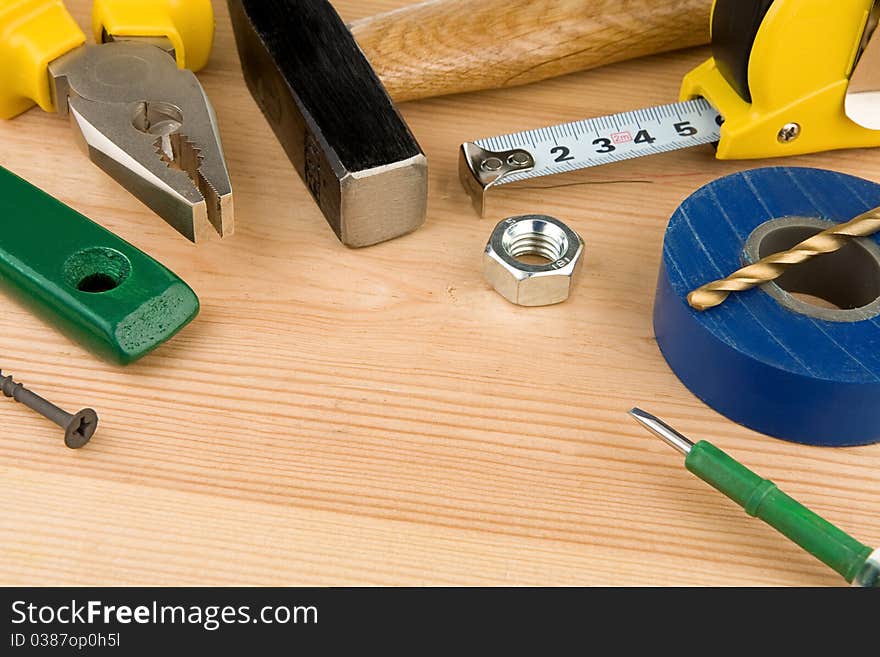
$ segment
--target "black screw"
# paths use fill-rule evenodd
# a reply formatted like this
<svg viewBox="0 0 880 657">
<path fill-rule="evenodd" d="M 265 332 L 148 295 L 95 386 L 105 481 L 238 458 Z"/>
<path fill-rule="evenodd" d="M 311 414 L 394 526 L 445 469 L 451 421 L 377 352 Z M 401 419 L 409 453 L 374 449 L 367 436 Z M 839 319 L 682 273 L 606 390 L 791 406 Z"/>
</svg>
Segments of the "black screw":
<svg viewBox="0 0 880 657">
<path fill-rule="evenodd" d="M 33 410 L 50 420 L 65 430 L 65 444 L 72 449 L 78 449 L 87 444 L 96 431 L 98 423 L 97 413 L 91 409 L 83 409 L 74 415 L 67 412 L 24 387 L 20 384 L 15 382 L 11 376 L 4 377 L 0 370 L 0 392 L 7 397 L 11 398 Z"/>
</svg>

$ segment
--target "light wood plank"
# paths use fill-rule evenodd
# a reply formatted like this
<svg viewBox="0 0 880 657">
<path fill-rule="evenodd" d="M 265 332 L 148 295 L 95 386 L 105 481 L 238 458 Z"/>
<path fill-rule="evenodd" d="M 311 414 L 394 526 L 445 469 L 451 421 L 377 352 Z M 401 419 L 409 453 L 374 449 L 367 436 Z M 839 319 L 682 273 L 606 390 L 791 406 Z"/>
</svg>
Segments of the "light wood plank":
<svg viewBox="0 0 880 657">
<path fill-rule="evenodd" d="M 0 297 L 1 366 L 66 408 L 91 405 L 100 411 L 103 427 L 87 449 L 70 453 L 46 422 L 4 399 L 0 408 L 0 489 L 8 508 L 0 518 L 0 584 L 836 584 L 834 575 L 683 471 L 676 455 L 644 434 L 623 413 L 636 402 L 666 417 L 692 435 L 710 439 L 871 545 L 880 543 L 880 447 L 826 451 L 774 441 L 732 424 L 696 401 L 667 368 L 653 340 L 650 318 L 663 230 L 676 205 L 701 184 L 728 173 L 763 163 L 715 163 L 708 149 L 666 155 L 546 181 L 542 185 L 585 184 L 498 193 L 495 217 L 537 211 L 559 216 L 584 235 L 589 249 L 583 276 L 571 301 L 556 307 L 526 310 L 509 305 L 483 282 L 479 256 L 495 220 L 478 220 L 456 178 L 457 145 L 463 140 L 675 100 L 681 76 L 706 55 L 705 50 L 666 55 L 526 87 L 406 104 L 401 109 L 432 163 L 429 223 L 416 234 L 360 252 L 339 246 L 256 108 L 241 79 L 224 3 L 218 3 L 218 38 L 214 59 L 201 77 L 217 108 L 236 194 L 237 236 L 193 247 L 81 156 L 66 122 L 35 110 L 0 126 L 0 162 L 165 262 L 196 289 L 204 305 L 198 322 L 146 360 L 124 370 L 99 362 L 6 297 Z M 880 180 L 880 152 L 857 151 L 795 158 L 789 164 L 821 166 Z M 403 0 L 337 2 L 346 21 L 404 4 Z M 85 26 L 90 2 L 71 0 L 68 4 Z M 647 180 L 648 184 L 588 185 L 613 180 Z"/>
</svg>

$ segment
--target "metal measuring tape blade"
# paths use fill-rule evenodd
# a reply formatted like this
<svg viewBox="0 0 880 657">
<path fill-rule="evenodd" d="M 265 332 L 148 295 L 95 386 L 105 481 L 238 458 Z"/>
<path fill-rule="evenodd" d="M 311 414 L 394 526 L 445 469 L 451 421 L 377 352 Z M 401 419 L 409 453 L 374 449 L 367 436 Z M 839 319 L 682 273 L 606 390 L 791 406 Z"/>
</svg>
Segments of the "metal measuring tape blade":
<svg viewBox="0 0 880 657">
<path fill-rule="evenodd" d="M 706 99 L 698 98 L 689 101 L 589 119 L 468 142 L 461 146 L 459 168 L 461 182 L 473 200 L 475 208 L 481 216 L 485 214 L 487 193 L 491 188 L 515 182 L 578 170 L 720 141 L 721 114 Z"/>
</svg>

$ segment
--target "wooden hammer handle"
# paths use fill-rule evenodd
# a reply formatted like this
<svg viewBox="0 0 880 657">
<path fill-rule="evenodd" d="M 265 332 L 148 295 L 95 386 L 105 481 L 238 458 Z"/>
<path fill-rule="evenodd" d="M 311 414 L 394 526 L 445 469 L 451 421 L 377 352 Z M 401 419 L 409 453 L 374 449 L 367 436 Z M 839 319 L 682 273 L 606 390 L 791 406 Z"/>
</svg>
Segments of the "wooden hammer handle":
<svg viewBox="0 0 880 657">
<path fill-rule="evenodd" d="M 713 0 L 431 0 L 351 23 L 352 32 L 394 100 L 405 101 L 484 89 L 514 86 L 637 57 L 705 44 L 710 41 L 710 14 Z"/>
</svg>

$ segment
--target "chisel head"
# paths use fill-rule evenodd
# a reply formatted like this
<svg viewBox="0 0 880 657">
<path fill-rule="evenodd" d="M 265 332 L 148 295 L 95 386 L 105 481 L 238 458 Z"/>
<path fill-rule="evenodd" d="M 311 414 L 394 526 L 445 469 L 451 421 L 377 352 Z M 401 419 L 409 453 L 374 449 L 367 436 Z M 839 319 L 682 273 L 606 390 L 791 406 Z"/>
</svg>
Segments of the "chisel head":
<svg viewBox="0 0 880 657">
<path fill-rule="evenodd" d="M 245 79 L 252 93 L 291 160 L 339 239 L 350 248 L 368 246 L 412 232 L 424 222 L 427 203 L 427 159 L 356 42 L 329 2 L 310 0 L 228 0 Z"/>
</svg>

